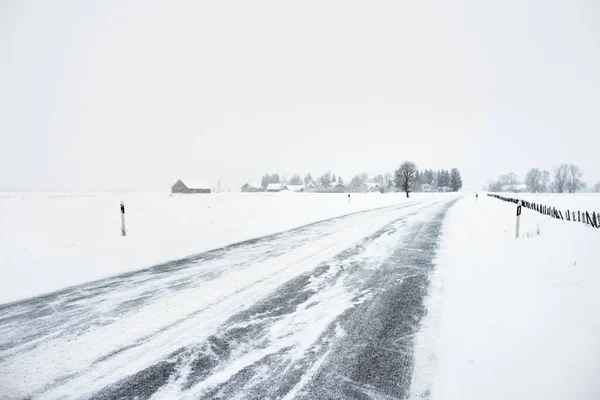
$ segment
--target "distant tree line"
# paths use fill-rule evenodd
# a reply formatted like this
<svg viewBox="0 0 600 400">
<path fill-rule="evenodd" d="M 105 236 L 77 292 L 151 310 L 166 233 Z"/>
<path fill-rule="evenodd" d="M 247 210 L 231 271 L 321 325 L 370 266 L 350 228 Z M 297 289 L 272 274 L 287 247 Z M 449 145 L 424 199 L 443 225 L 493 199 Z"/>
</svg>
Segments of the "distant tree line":
<svg viewBox="0 0 600 400">
<path fill-rule="evenodd" d="M 581 179 L 583 174 L 579 167 L 573 164 L 562 164 L 555 167 L 551 173 L 547 170 L 541 170 L 537 168 L 533 168 L 528 171 L 522 184 L 517 175 L 513 173 L 502 175 L 496 180 L 490 180 L 487 186 L 487 190 L 491 192 L 522 192 L 524 191 L 534 193 L 574 193 L 586 188 L 586 183 Z M 594 187 L 594 191 L 600 191 L 600 183 Z"/>
<path fill-rule="evenodd" d="M 404 161 L 394 173 L 394 179 L 395 187 L 400 191 L 404 192 L 408 198 L 410 192 L 415 192 L 426 191 L 430 192 L 435 191 L 459 191 L 462 187 L 462 178 L 459 170 L 456 168 L 449 170 L 441 170 L 435 171 L 428 169 L 419 172 L 415 163 L 410 161 Z"/>
<path fill-rule="evenodd" d="M 294 173 L 288 180 L 276 173 L 268 173 L 263 175 L 261 185 L 265 190 L 270 183 L 283 183 L 291 185 L 303 185 L 308 190 L 323 191 L 337 185 L 342 185 L 349 192 L 364 192 L 376 190 L 381 192 L 400 191 L 405 192 L 408 196 L 410 192 L 429 191 L 459 191 L 462 187 L 462 179 L 458 169 L 444 170 L 435 171 L 430 169 L 419 171 L 414 163 L 406 161 L 393 173 L 383 173 L 370 176 L 366 173 L 357 174 L 346 184 L 342 177 L 328 170 L 315 179 L 310 172 L 302 178 Z"/>
</svg>

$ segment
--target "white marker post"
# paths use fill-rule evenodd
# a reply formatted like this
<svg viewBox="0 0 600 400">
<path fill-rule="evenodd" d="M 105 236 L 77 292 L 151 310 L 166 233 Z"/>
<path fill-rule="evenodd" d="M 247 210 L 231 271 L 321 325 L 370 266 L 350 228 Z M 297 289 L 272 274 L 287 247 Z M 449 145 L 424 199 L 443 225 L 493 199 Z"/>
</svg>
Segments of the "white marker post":
<svg viewBox="0 0 600 400">
<path fill-rule="evenodd" d="M 120 204 L 121 216 L 121 228 L 122 236 L 126 236 L 125 217 L 125 210 L 124 203 L 122 200 Z"/>
<path fill-rule="evenodd" d="M 348 192 L 348 197 L 349 205 L 351 205 L 351 197 L 349 193 Z"/>
<path fill-rule="evenodd" d="M 521 205 L 523 201 L 519 200 L 517 209 L 516 226 L 516 238 L 519 238 L 520 232 L 520 219 L 522 207 Z"/>
</svg>

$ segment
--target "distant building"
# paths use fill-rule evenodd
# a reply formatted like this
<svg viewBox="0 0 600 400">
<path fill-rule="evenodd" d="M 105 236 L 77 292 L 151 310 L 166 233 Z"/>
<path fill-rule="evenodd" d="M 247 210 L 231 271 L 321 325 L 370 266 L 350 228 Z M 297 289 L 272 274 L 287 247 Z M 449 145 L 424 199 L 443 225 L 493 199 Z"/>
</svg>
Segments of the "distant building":
<svg viewBox="0 0 600 400">
<path fill-rule="evenodd" d="M 504 184 L 506 185 L 502 185 L 502 191 L 505 192 L 512 192 L 514 193 L 527 192 L 527 188 L 526 184 Z"/>
<path fill-rule="evenodd" d="M 185 193 L 189 194 L 196 193 L 211 194 L 211 189 L 207 182 L 203 180 L 195 180 L 179 179 L 172 187 L 172 193 Z"/>
<path fill-rule="evenodd" d="M 265 190 L 259 185 L 258 185 L 251 183 L 246 183 L 241 187 L 241 191 L 244 192 L 262 192 Z"/>
<path fill-rule="evenodd" d="M 347 192 L 348 190 L 343 184 L 339 183 L 336 183 L 332 185 L 327 191 L 331 193 L 340 193 Z"/>
<path fill-rule="evenodd" d="M 421 185 L 421 191 L 424 192 L 434 192 L 436 191 L 432 185 L 426 183 Z"/>
<path fill-rule="evenodd" d="M 269 183 L 267 187 L 267 192 L 279 192 L 283 190 L 289 190 L 284 183 Z"/>
<path fill-rule="evenodd" d="M 290 191 L 293 192 L 303 192 L 304 190 L 304 186 L 302 185 L 290 185 L 288 184 L 284 186 Z"/>
<path fill-rule="evenodd" d="M 373 182 L 367 182 L 366 184 L 369 192 L 380 192 L 381 190 L 381 186 L 379 183 Z"/>
</svg>

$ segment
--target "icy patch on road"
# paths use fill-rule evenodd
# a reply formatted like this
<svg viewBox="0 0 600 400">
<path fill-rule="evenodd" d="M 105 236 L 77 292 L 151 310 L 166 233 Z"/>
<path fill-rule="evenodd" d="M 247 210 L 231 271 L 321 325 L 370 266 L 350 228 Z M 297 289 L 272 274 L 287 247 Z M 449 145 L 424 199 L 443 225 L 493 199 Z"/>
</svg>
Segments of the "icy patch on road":
<svg viewBox="0 0 600 400">
<path fill-rule="evenodd" d="M 154 398 L 162 398 L 165 393 L 183 398 L 195 398 L 212 395 L 211 391 L 231 380 L 235 380 L 237 375 L 253 371 L 254 376 L 233 392 L 226 392 L 223 396 L 235 396 L 235 393 L 245 393 L 275 375 L 283 375 L 299 367 L 306 369 L 299 382 L 292 387 L 290 392 L 297 393 L 310 380 L 310 376 L 316 372 L 333 344 L 343 336 L 343 330 L 337 325 L 332 335 L 326 335 L 335 320 L 343 313 L 368 299 L 371 295 L 370 291 L 359 289 L 365 278 L 371 275 L 395 250 L 405 232 L 397 230 L 405 223 L 399 220 L 384 230 L 368 238 L 364 242 L 346 250 L 327 262 L 308 278 L 305 286 L 298 292 L 308 294 L 307 298 L 296 306 L 291 312 L 275 317 L 268 311 L 257 314 L 245 324 L 238 324 L 231 326 L 230 330 L 243 329 L 257 329 L 262 332 L 256 335 L 254 341 L 245 341 L 236 348 L 226 362 L 209 376 L 189 389 L 186 384 L 189 378 L 190 369 L 186 364 L 178 374 L 178 379 L 156 394 Z"/>
</svg>

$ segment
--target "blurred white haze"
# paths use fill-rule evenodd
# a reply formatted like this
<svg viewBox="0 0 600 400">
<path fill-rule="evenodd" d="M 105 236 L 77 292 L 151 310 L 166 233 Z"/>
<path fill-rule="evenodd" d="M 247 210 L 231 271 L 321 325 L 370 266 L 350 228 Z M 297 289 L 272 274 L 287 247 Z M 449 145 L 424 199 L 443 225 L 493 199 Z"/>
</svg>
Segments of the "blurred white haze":
<svg viewBox="0 0 600 400">
<path fill-rule="evenodd" d="M 214 185 L 220 177 L 222 188 L 236 190 L 248 179 L 256 181 L 266 172 L 317 176 L 328 169 L 348 180 L 356 173 L 391 173 L 404 159 L 414 161 L 419 168 L 460 168 L 465 189 L 479 189 L 488 179 L 513 171 L 522 179 L 530 167 L 549 169 L 560 163 L 577 163 L 588 186 L 600 181 L 600 2 L 592 0 L 503 2 L 459 1 L 311 1 L 293 2 L 271 1 L 45 1 L 5 0 L 0 3 L 0 188 L 22 190 L 167 190 L 179 177 L 205 178 Z"/>
</svg>

